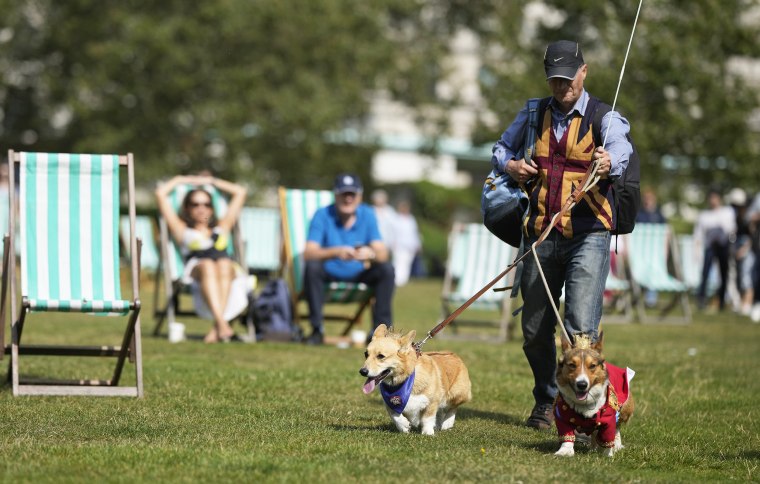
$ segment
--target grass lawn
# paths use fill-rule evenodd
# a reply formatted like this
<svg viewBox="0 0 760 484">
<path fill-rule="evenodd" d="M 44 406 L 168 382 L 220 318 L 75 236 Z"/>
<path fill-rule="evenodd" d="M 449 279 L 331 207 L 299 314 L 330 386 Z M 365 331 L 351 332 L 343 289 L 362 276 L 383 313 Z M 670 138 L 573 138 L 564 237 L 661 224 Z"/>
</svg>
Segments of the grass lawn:
<svg viewBox="0 0 760 484">
<path fill-rule="evenodd" d="M 336 482 L 532 482 L 565 481 L 627 482 L 760 481 L 760 379 L 760 327 L 741 317 L 730 314 L 715 316 L 697 315 L 692 325 L 605 325 L 606 357 L 612 362 L 638 371 L 631 387 L 637 399 L 637 412 L 622 436 L 626 448 L 610 460 L 577 445 L 574 459 L 553 457 L 558 445 L 554 432 L 537 432 L 522 426 L 532 406 L 532 378 L 518 339 L 503 345 L 438 339 L 429 341 L 424 350 L 454 349 L 467 363 L 473 384 L 473 401 L 461 409 L 454 429 L 431 437 L 398 434 L 386 414 L 378 393 L 364 396 L 358 371 L 363 362 L 363 348 L 309 347 L 283 343 L 205 345 L 195 340 L 172 345 L 164 339 L 143 337 L 145 398 L 13 397 L 7 385 L 0 392 L 0 411 L 5 423 L 0 439 L 0 479 L 6 482 L 165 481 Z M 396 327 L 418 330 L 419 338 L 439 321 L 440 280 L 417 281 L 399 290 L 395 301 Z M 107 344 L 119 344 L 115 324 L 99 318 L 87 319 L 85 327 L 66 330 L 62 321 L 35 314 L 28 319 L 24 334 L 26 342 L 93 340 L 98 333 L 108 333 Z M 77 359 L 27 357 L 22 360 L 22 373 L 70 376 L 109 377 L 107 366 Z M 150 284 L 145 286 L 142 333 L 152 330 Z M 185 319 L 189 331 L 199 334 L 206 330 L 206 322 Z M 96 372 L 88 375 L 68 374 L 74 369 Z M 125 374 L 132 378 L 131 364 Z"/>
</svg>

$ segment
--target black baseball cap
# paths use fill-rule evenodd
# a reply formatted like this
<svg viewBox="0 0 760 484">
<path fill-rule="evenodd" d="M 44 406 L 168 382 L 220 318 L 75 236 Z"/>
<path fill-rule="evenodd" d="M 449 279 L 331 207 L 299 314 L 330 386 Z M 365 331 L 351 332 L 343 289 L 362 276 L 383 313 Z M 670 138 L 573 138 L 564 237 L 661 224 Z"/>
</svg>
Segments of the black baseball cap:
<svg viewBox="0 0 760 484">
<path fill-rule="evenodd" d="M 350 173 L 342 173 L 335 178 L 334 187 L 334 193 L 339 194 L 350 192 L 355 193 L 360 193 L 364 190 L 361 181 L 357 175 Z"/>
<path fill-rule="evenodd" d="M 579 44 L 573 41 L 561 40 L 548 45 L 544 58 L 544 65 L 547 79 L 558 77 L 571 80 L 575 78 L 578 70 L 584 63 L 583 56 Z"/>
</svg>

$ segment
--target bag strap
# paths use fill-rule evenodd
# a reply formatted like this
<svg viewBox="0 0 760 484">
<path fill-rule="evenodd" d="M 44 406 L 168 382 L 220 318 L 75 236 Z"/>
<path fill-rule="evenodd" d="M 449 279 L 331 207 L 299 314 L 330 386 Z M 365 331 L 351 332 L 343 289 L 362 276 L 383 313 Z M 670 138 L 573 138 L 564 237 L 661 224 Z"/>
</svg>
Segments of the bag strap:
<svg viewBox="0 0 760 484">
<path fill-rule="evenodd" d="M 586 106 L 588 111 L 590 104 L 593 110 L 592 113 L 592 130 L 594 141 L 596 146 L 603 146 L 603 141 L 601 131 L 602 120 L 605 115 L 611 111 L 611 106 L 592 96 L 589 98 L 589 105 Z"/>
<path fill-rule="evenodd" d="M 528 113 L 528 122 L 525 129 L 524 148 L 524 159 L 531 160 L 534 153 L 536 137 L 538 130 L 539 109 L 542 100 L 538 98 L 532 98 L 527 101 Z"/>
<path fill-rule="evenodd" d="M 602 120 L 604 116 L 612 110 L 611 106 L 601 101 L 597 98 L 591 96 L 587 107 L 587 111 L 591 106 L 592 112 L 592 133 L 594 140 L 595 146 L 603 146 L 604 141 L 602 137 L 601 130 Z M 616 226 L 619 222 L 620 216 L 620 206 L 618 193 L 613 183 L 611 187 L 613 193 L 614 209 L 616 212 Z M 612 230 L 612 234 L 615 235 L 615 254 L 619 253 L 618 252 L 617 244 L 618 240 L 617 226 Z"/>
</svg>

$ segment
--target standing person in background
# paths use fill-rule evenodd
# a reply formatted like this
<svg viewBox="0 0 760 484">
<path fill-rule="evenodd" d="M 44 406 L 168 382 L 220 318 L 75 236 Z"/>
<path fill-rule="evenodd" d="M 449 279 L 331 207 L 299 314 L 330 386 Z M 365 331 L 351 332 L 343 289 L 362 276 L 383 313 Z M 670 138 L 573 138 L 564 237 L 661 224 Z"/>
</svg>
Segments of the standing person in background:
<svg viewBox="0 0 760 484">
<path fill-rule="evenodd" d="M 373 330 L 382 323 L 392 326 L 392 298 L 394 290 L 394 272 L 389 260 L 389 252 L 381 237 L 374 211 L 370 206 L 362 203 L 363 186 L 357 175 L 347 173 L 336 176 L 334 187 L 335 202 L 316 211 L 310 223 L 304 254 L 305 265 L 304 280 L 304 292 L 309 308 L 309 316 L 313 331 L 305 343 L 319 345 L 324 342 L 323 317 L 323 308 L 325 300 L 325 283 L 333 281 L 363 282 L 375 290 L 375 296 L 372 308 Z"/>
<path fill-rule="evenodd" d="M 757 193 L 753 199 L 747 210 L 746 219 L 748 223 L 751 241 L 751 247 L 754 261 L 750 271 L 753 291 L 752 306 L 750 313 L 751 320 L 755 323 L 760 323 L 760 193 Z"/>
<path fill-rule="evenodd" d="M 656 194 L 654 190 L 650 188 L 645 188 L 641 194 L 642 202 L 641 206 L 636 218 L 636 223 L 666 223 L 666 219 L 662 214 L 659 207 Z"/>
<path fill-rule="evenodd" d="M 402 200 L 397 204 L 394 241 L 391 248 L 393 264 L 395 273 L 395 283 L 397 287 L 403 286 L 408 282 L 415 257 L 421 250 L 421 241 L 418 226 L 415 218 L 411 212 L 411 204 L 406 200 Z"/>
<path fill-rule="evenodd" d="M 728 195 L 728 201 L 734 211 L 736 220 L 736 236 L 731 240 L 732 244 L 730 252 L 735 271 L 735 286 L 738 294 L 734 304 L 734 310 L 746 316 L 750 313 L 754 292 L 752 282 L 752 271 L 754 264 L 754 255 L 752 251 L 752 244 L 749 223 L 747 216 L 748 205 L 746 192 L 738 187 L 731 190 Z"/>
<path fill-rule="evenodd" d="M 525 223 L 525 247 L 532 245 L 550 225 L 553 216 L 559 212 L 567 197 L 577 186 L 593 162 L 597 161 L 600 180 L 569 213 L 558 219 L 545 240 L 535 251 L 547 280 L 552 299 L 558 307 L 563 284 L 565 289 L 565 314 L 562 323 L 570 337 L 585 335 L 596 341 L 602 312 L 603 292 L 610 265 L 610 241 L 616 218 L 612 182 L 626 170 L 633 149 L 626 136 L 629 131 L 628 121 L 619 113 L 610 111 L 601 119 L 600 132 L 607 146 L 597 146 L 591 132 L 594 115 L 601 102 L 583 89 L 588 70 L 578 42 L 564 40 L 550 44 L 543 55 L 547 84 L 552 94 L 543 117 L 539 121 L 533 159 L 522 159 L 524 134 L 529 117 L 527 103 L 494 146 L 491 162 L 494 168 L 523 186 L 529 198 L 529 215 Z M 523 349 L 534 376 L 533 393 L 535 404 L 525 425 L 538 429 L 550 429 L 554 420 L 552 409 L 558 391 L 556 379 L 557 357 L 555 338 L 556 319 L 534 257 L 524 259 L 520 288 L 524 301 L 522 315 Z M 535 183 L 528 188 L 524 185 L 535 177 Z"/>
<path fill-rule="evenodd" d="M 388 195 L 386 191 L 381 189 L 376 189 L 372 194 L 371 199 L 381 236 L 386 246 L 390 249 L 394 245 L 395 232 L 396 212 L 392 206 L 388 203 Z"/>
<path fill-rule="evenodd" d="M 694 231 L 694 239 L 696 246 L 702 250 L 704 255 L 701 279 L 697 297 L 699 309 L 704 309 L 706 305 L 706 299 L 707 287 L 711 269 L 714 260 L 718 261 L 720 272 L 720 285 L 718 295 L 720 312 L 725 308 L 725 300 L 728 281 L 728 275 L 730 240 L 736 233 L 736 220 L 734 212 L 730 206 L 723 205 L 721 192 L 714 187 L 708 191 L 708 207 L 699 214 Z"/>
</svg>

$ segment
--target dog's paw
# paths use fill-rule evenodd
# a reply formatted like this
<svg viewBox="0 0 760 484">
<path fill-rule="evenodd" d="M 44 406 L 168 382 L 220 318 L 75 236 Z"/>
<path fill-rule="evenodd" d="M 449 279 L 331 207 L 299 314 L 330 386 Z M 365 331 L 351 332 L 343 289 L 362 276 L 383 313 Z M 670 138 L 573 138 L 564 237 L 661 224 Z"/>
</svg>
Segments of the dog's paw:
<svg viewBox="0 0 760 484">
<path fill-rule="evenodd" d="M 624 448 L 619 431 L 616 434 L 614 442 L 614 447 L 615 451 L 619 450 Z"/>
<path fill-rule="evenodd" d="M 614 447 L 610 447 L 606 448 L 602 448 L 601 451 L 602 455 L 606 457 L 613 457 L 617 449 Z"/>
<path fill-rule="evenodd" d="M 435 434 L 436 420 L 434 416 L 432 417 L 426 417 L 422 419 L 421 432 L 424 435 L 429 435 L 431 436 Z"/>
<path fill-rule="evenodd" d="M 569 457 L 574 456 L 574 444 L 571 442 L 563 442 L 560 448 L 554 455 L 559 456 L 565 457 Z"/>
<path fill-rule="evenodd" d="M 448 430 L 452 428 L 453 428 L 455 421 L 455 414 L 452 414 L 443 419 L 443 420 L 440 426 L 441 431 L 442 430 Z"/>
<path fill-rule="evenodd" d="M 398 430 L 402 433 L 409 433 L 411 428 L 411 422 L 402 415 L 400 414 L 392 416 L 392 420 Z"/>
</svg>

